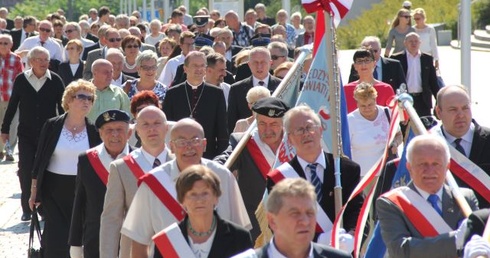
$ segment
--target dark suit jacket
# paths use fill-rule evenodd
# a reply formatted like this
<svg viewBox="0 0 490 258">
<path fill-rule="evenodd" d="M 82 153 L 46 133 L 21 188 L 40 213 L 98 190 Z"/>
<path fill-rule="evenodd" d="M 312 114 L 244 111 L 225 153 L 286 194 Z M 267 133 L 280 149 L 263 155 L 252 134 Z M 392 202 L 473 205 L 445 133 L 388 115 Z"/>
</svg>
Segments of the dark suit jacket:
<svg viewBox="0 0 490 258">
<path fill-rule="evenodd" d="M 347 258 L 352 257 L 351 255 L 343 251 L 335 249 L 334 248 L 319 244 L 312 242 L 313 248 L 313 257 L 316 258 Z M 258 258 L 269 258 L 268 251 L 268 250 L 270 243 L 267 243 L 267 244 L 260 248 L 255 250 Z"/>
<path fill-rule="evenodd" d="M 176 73 L 174 79 L 171 84 L 172 85 L 177 85 L 186 81 L 187 77 L 186 73 L 184 71 L 184 64 L 180 64 L 177 68 Z M 226 70 L 227 74 L 224 79 L 224 83 L 225 82 L 231 85 L 231 84 L 235 83 L 235 80 L 232 73 Z"/>
<path fill-rule="evenodd" d="M 252 85 L 253 81 L 253 77 L 251 76 L 243 80 L 237 82 L 231 85 L 228 98 L 228 129 L 231 133 L 235 126 L 237 120 L 251 116 L 252 114 L 251 110 L 248 108 L 248 104 L 246 100 L 246 95 L 249 89 L 250 89 L 255 85 Z M 282 81 L 278 78 L 271 75 L 270 74 L 269 79 L 267 86 L 271 93 L 272 94 L 277 87 Z"/>
<path fill-rule="evenodd" d="M 203 158 L 212 159 L 223 151 L 228 147 L 228 140 L 229 136 L 227 131 L 226 120 L 226 105 L 223 92 L 220 88 L 204 83 L 201 90 L 202 94 L 194 110 L 193 118 L 202 125 L 207 142 L 206 151 L 203 155 Z M 183 118 L 189 117 L 191 112 L 188 100 L 192 101 L 192 89 L 186 82 L 181 84 L 171 87 L 167 92 L 162 108 L 166 115 L 169 121 L 177 121 Z"/>
<path fill-rule="evenodd" d="M 214 213 L 217 218 L 217 224 L 216 233 L 212 243 L 211 249 L 208 257 L 219 258 L 228 258 L 254 247 L 251 239 L 250 234 L 247 230 L 231 222 L 221 219 L 216 212 Z M 183 221 L 179 223 L 179 227 L 185 240 L 189 243 L 189 238 L 187 232 L 187 228 L 188 216 L 183 220 Z M 155 253 L 154 258 L 161 258 L 162 256 L 158 248 L 155 248 Z"/>
<path fill-rule="evenodd" d="M 86 61 L 89 53 L 90 52 L 93 50 L 100 49 L 101 47 L 99 43 L 97 43 L 93 45 L 86 48 L 84 48 L 82 58 L 83 61 Z"/>
<path fill-rule="evenodd" d="M 326 161 L 327 167 L 324 171 L 324 179 L 322 187 L 323 197 L 320 203 L 320 205 L 333 223 L 336 217 L 334 195 L 333 193 L 335 184 L 334 167 L 334 162 L 333 155 L 329 153 L 324 153 Z M 342 199 L 344 205 L 360 180 L 360 168 L 358 164 L 347 158 L 342 157 L 340 163 L 342 190 Z M 364 198 L 363 196 L 356 196 L 346 207 L 343 220 L 343 226 L 347 232 L 351 230 L 355 229 L 358 217 Z M 289 163 L 294 169 L 300 177 L 306 179 L 305 173 L 298 160 L 296 155 Z M 275 183 L 268 175 L 267 180 L 267 188 L 270 193 Z"/>
<path fill-rule="evenodd" d="M 15 26 L 14 21 L 10 19 L 7 18 L 6 20 L 7 24 L 6 29 L 9 30 L 13 30 Z"/>
<path fill-rule="evenodd" d="M 83 71 L 83 79 L 88 80 L 92 79 L 93 75 L 91 69 L 92 63 L 98 59 L 104 58 L 103 57 L 103 48 L 97 48 L 97 49 L 90 51 L 87 57 L 84 70 Z M 93 45 L 96 46 L 97 44 Z"/>
<path fill-rule="evenodd" d="M 391 85 L 395 93 L 401 84 L 406 83 L 405 73 L 399 61 L 391 58 L 380 57 L 382 66 L 382 81 Z M 349 79 L 349 83 L 355 81 L 359 80 L 359 75 L 352 64 Z"/>
<path fill-rule="evenodd" d="M 14 30 L 10 32 L 11 37 L 12 35 L 13 44 L 11 50 L 11 51 L 15 51 L 20 46 L 22 42 L 21 43 L 22 34 L 23 30 Z M 30 33 L 29 32 L 28 37 L 31 37 L 37 35 L 36 33 Z"/>
<path fill-rule="evenodd" d="M 490 209 L 479 209 L 481 210 L 474 211 L 468 218 L 467 225 L 467 229 L 465 235 L 465 243 L 470 240 L 473 235 L 477 235 L 482 236 L 487 222 L 489 217 L 489 213 Z"/>
<path fill-rule="evenodd" d="M 435 99 L 439 89 L 436 72 L 433 64 L 433 60 L 432 56 L 428 54 L 422 53 L 420 58 L 421 68 L 422 92 L 423 100 L 426 106 L 430 109 L 432 108 L 432 95 Z M 403 51 L 390 56 L 394 59 L 399 60 L 403 69 L 404 74 L 406 75 L 408 67 L 407 61 L 407 57 L 406 55 L 407 51 Z"/>
<path fill-rule="evenodd" d="M 52 155 L 55 149 L 63 127 L 67 113 L 47 120 L 41 131 L 35 159 L 32 174 L 32 178 L 37 180 L 37 200 L 39 201 L 42 196 L 42 187 L 44 173 L 49 164 Z M 95 126 L 89 122 L 87 118 L 85 118 L 88 138 L 90 149 L 101 143 L 101 140 Z"/>
<path fill-rule="evenodd" d="M 236 68 L 234 74 L 235 72 L 235 78 L 236 82 L 243 80 L 253 75 L 248 64 L 247 63 L 243 63 Z"/>
<path fill-rule="evenodd" d="M 58 68 L 58 73 L 62 79 L 65 85 L 68 86 L 69 83 L 78 79 L 81 79 L 83 76 L 84 63 L 80 59 L 79 64 L 74 76 L 72 73 L 69 61 L 61 63 Z"/>
<path fill-rule="evenodd" d="M 88 34 L 85 36 L 86 39 L 91 40 L 96 43 L 99 42 L 99 38 L 96 36 L 90 33 L 86 33 Z"/>
</svg>

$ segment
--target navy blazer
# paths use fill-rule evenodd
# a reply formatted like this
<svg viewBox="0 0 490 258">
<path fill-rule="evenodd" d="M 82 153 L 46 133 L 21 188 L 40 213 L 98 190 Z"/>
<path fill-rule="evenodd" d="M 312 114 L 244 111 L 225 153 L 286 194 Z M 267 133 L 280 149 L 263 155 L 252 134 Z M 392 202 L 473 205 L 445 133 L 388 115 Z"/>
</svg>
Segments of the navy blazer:
<svg viewBox="0 0 490 258">
<path fill-rule="evenodd" d="M 75 81 L 82 78 L 83 76 L 84 62 L 80 60 L 79 61 L 79 65 L 74 76 L 72 73 L 69 61 L 61 63 L 58 68 L 58 74 L 62 79 L 65 85 L 66 86 L 67 86 L 73 81 Z"/>
</svg>

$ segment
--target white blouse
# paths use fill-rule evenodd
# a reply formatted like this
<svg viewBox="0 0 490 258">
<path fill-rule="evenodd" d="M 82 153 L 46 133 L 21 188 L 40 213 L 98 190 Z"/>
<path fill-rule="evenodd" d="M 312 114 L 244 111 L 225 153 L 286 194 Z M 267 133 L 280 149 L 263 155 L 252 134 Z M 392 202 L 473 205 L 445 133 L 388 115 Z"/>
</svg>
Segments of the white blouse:
<svg viewBox="0 0 490 258">
<path fill-rule="evenodd" d="M 214 239 L 216 233 L 216 229 L 217 227 L 216 226 L 214 230 L 208 239 L 205 242 L 201 243 L 194 243 L 192 239 L 192 238 L 189 237 L 190 246 L 195 255 L 196 258 L 207 258 L 210 252 Z"/>
<path fill-rule="evenodd" d="M 55 149 L 51 157 L 47 170 L 56 174 L 65 175 L 77 175 L 78 155 L 89 149 L 89 144 L 87 132 L 85 128 L 80 132 L 74 135 L 67 129 L 64 126 L 60 135 Z"/>
</svg>

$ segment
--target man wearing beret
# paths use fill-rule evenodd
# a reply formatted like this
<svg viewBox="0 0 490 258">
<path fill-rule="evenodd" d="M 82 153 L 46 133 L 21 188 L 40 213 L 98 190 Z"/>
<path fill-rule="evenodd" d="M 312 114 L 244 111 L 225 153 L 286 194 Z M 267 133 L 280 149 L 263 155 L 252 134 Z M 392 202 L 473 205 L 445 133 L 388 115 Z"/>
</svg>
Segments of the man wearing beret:
<svg viewBox="0 0 490 258">
<path fill-rule="evenodd" d="M 74 203 L 69 236 L 70 254 L 71 258 L 92 257 L 99 257 L 99 239 L 100 217 L 102 212 L 108 179 L 110 163 L 116 159 L 126 156 L 130 152 L 130 148 L 127 142 L 131 133 L 129 127 L 130 116 L 125 112 L 118 110 L 107 110 L 97 117 L 95 124 L 98 130 L 103 143 L 87 151 L 79 156 L 76 183 Z"/>
<path fill-rule="evenodd" d="M 266 188 L 266 176 L 273 165 L 275 158 L 283 137 L 283 125 L 282 118 L 288 109 L 287 105 L 280 98 L 268 97 L 257 101 L 252 107 L 253 114 L 257 123 L 257 128 L 250 133 L 250 138 L 246 146 L 232 165 L 231 170 L 237 172 L 238 183 L 249 216 L 253 227 L 251 231 L 252 238 L 255 240 L 260 233 L 260 228 L 257 220 L 255 216 L 255 211 L 262 198 L 264 192 Z M 245 134 L 243 133 L 233 133 L 230 138 L 231 145 L 219 156 L 214 159 L 223 165 L 231 154 L 238 143 Z"/>
</svg>

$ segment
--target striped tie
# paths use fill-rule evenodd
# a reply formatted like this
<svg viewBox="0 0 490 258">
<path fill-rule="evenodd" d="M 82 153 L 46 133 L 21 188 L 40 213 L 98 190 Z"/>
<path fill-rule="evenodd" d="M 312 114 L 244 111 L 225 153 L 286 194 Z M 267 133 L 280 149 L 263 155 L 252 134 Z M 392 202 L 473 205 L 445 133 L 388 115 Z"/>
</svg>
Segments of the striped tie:
<svg viewBox="0 0 490 258">
<path fill-rule="evenodd" d="M 307 167 L 310 171 L 311 175 L 311 182 L 315 188 L 315 191 L 317 195 L 317 201 L 320 202 L 322 198 L 323 195 L 322 190 L 322 183 L 319 178 L 316 170 L 318 163 L 311 163 L 313 164 L 308 164 Z"/>
<path fill-rule="evenodd" d="M 155 158 L 152 168 L 154 168 L 160 166 L 161 164 L 160 160 L 157 158 Z"/>
</svg>

